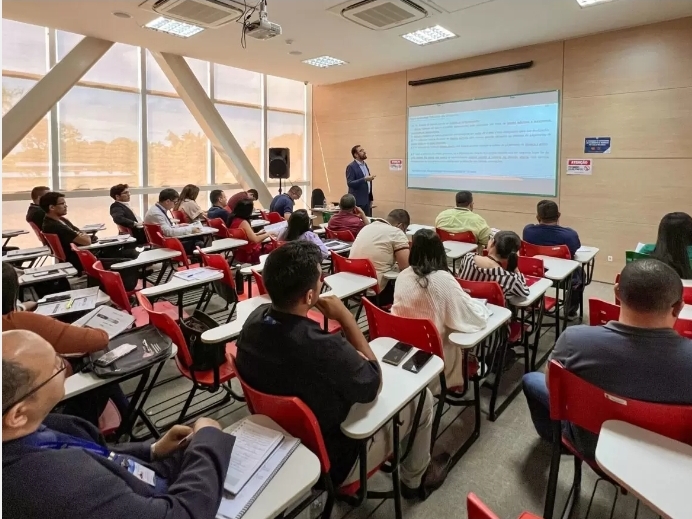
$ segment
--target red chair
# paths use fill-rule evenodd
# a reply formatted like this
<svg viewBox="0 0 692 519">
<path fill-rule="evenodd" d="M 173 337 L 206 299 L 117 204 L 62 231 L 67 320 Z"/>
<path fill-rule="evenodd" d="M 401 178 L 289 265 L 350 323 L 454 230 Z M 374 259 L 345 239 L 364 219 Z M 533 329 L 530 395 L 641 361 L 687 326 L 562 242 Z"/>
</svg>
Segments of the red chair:
<svg viewBox="0 0 692 519">
<path fill-rule="evenodd" d="M 259 210 L 261 218 L 266 221 L 269 221 L 269 217 L 267 212 L 263 210 Z"/>
<path fill-rule="evenodd" d="M 688 287 L 684 287 L 683 290 L 683 301 L 687 304 L 692 305 L 692 286 Z"/>
<path fill-rule="evenodd" d="M 185 339 L 179 326 L 173 318 L 166 313 L 155 311 L 148 299 L 142 294 L 138 292 L 137 297 L 141 307 L 147 312 L 150 324 L 169 337 L 177 347 L 176 364 L 181 374 L 192 382 L 193 386 L 185 402 L 176 423 L 182 423 L 187 419 L 209 412 L 210 409 L 225 405 L 230 402 L 232 397 L 244 402 L 244 397 L 239 397 L 232 392 L 230 382 L 236 376 L 231 364 L 227 359 L 222 365 L 211 370 L 200 371 L 192 369 L 192 357 Z M 226 397 L 203 409 L 197 410 L 189 416 L 185 416 L 196 393 L 200 390 L 214 393 L 220 389 L 226 392 Z M 226 357 L 235 350 L 235 343 L 227 343 L 226 348 Z"/>
<path fill-rule="evenodd" d="M 94 264 L 98 261 L 96 257 L 91 251 L 87 250 L 80 250 L 73 242 L 70 246 L 72 250 L 76 254 L 79 259 L 83 269 L 86 274 L 98 283 L 100 280 L 100 274 L 93 268 Z"/>
<path fill-rule="evenodd" d="M 180 210 L 172 210 L 171 213 L 174 219 L 178 219 L 180 224 L 188 224 L 190 223 L 186 213 Z"/>
<path fill-rule="evenodd" d="M 214 237 L 218 239 L 226 238 L 230 238 L 229 231 L 228 227 L 225 225 L 224 221 L 220 218 L 215 218 L 207 220 L 207 225 L 213 228 L 218 230 Z"/>
<path fill-rule="evenodd" d="M 692 406 L 673 405 L 645 402 L 610 394 L 578 377 L 553 360 L 548 367 L 548 381 L 550 400 L 550 416 L 553 423 L 553 450 L 546 496 L 544 515 L 545 519 L 552 519 L 556 495 L 561 454 L 564 447 L 574 456 L 575 466 L 573 484 L 574 495 L 571 501 L 572 505 L 579 501 L 579 492 L 582 462 L 586 462 L 600 477 L 614 483 L 600 468 L 595 460 L 585 458 L 568 439 L 562 435 L 561 421 L 567 421 L 594 434 L 599 434 L 603 423 L 608 420 L 620 420 L 687 444 L 692 445 Z"/>
<path fill-rule="evenodd" d="M 177 257 L 172 261 L 177 261 L 183 265 L 176 270 L 181 270 L 193 268 L 196 268 L 200 266 L 198 263 L 192 264 L 191 263 L 183 246 L 181 242 L 178 238 L 172 237 L 166 237 L 159 233 L 159 237 L 164 248 L 172 249 L 181 253 L 181 256 Z"/>
<path fill-rule="evenodd" d="M 527 256 L 518 256 L 518 270 L 526 276 L 530 276 L 542 278 L 545 273 L 544 264 L 543 260 L 539 258 L 535 258 Z"/>
<path fill-rule="evenodd" d="M 692 320 L 678 318 L 673 328 L 682 336 L 692 340 Z"/>
<path fill-rule="evenodd" d="M 224 277 L 216 283 L 219 283 L 223 288 L 219 294 L 226 302 L 226 309 L 231 308 L 226 323 L 230 322 L 238 302 L 238 297 L 234 277 L 227 260 L 221 254 L 209 254 L 205 253 L 198 247 L 196 248 L 204 265 L 221 271 Z M 209 303 L 214 292 L 210 291 L 208 299 L 202 309 L 204 311 Z M 207 293 L 206 285 L 200 300 L 204 301 Z"/>
<path fill-rule="evenodd" d="M 42 232 L 35 223 L 31 222 L 28 222 L 31 228 L 43 246 L 48 246 L 48 244 L 44 237 Z"/>
<path fill-rule="evenodd" d="M 143 226 L 146 238 L 151 246 L 156 247 L 164 247 L 163 243 L 160 237 L 163 233 L 160 225 L 154 224 L 148 224 L 144 223 Z"/>
<path fill-rule="evenodd" d="M 504 294 L 502 289 L 498 283 L 491 281 L 487 282 L 483 281 L 470 281 L 457 278 L 458 283 L 464 291 L 468 293 L 471 297 L 479 299 L 486 299 L 488 303 L 503 307 L 506 306 Z"/>
<path fill-rule="evenodd" d="M 567 245 L 551 246 L 540 246 L 531 244 L 522 240 L 520 252 L 521 255 L 531 257 L 539 255 L 565 259 L 573 259 Z"/>
<path fill-rule="evenodd" d="M 319 458 L 321 467 L 322 477 L 327 494 L 327 498 L 324 509 L 321 515 L 322 519 L 329 519 L 335 500 L 335 491 L 329 473 L 331 466 L 323 436 L 318 422 L 313 412 L 303 401 L 296 397 L 284 396 L 274 396 L 255 390 L 246 383 L 237 371 L 234 353 L 229 353 L 226 358 L 242 387 L 249 411 L 253 414 L 260 414 L 268 416 L 293 437 L 299 438 L 302 443 Z"/>
<path fill-rule="evenodd" d="M 126 292 L 120 273 L 113 271 L 105 270 L 100 261 L 96 261 L 93 265 L 93 269 L 98 275 L 103 289 L 108 295 L 113 303 L 122 310 L 132 315 L 135 319 L 135 326 L 139 327 L 147 325 L 149 321 L 148 315 L 144 309 L 140 307 L 132 307 L 130 300 L 130 296 L 134 295 L 137 291 Z M 154 308 L 159 312 L 164 312 L 174 319 L 178 319 L 179 312 L 178 308 L 167 301 L 160 301 L 155 303 Z"/>
<path fill-rule="evenodd" d="M 473 232 L 469 231 L 459 232 L 452 232 L 446 231 L 442 229 L 436 228 L 435 230 L 438 235 L 442 241 L 455 241 L 459 242 L 477 244 L 477 239 Z"/>
<path fill-rule="evenodd" d="M 271 223 L 269 224 L 274 224 L 283 222 L 285 220 L 283 216 L 276 212 L 268 212 L 270 213 L 266 213 L 266 217 L 265 219 Z"/>
<path fill-rule="evenodd" d="M 66 262 L 67 260 L 66 254 L 59 239 L 58 235 L 54 234 L 47 233 L 43 233 L 45 240 L 53 255 L 62 262 Z"/>
<path fill-rule="evenodd" d="M 589 298 L 589 326 L 598 326 L 607 324 L 610 321 L 618 321 L 620 313 L 620 308 L 618 305 L 594 298 Z"/>
<path fill-rule="evenodd" d="M 469 493 L 467 496 L 467 509 L 468 519 L 499 519 L 499 517 L 489 508 L 473 493 Z M 517 519 L 541 519 L 540 517 L 528 512 L 523 512 Z"/>
<path fill-rule="evenodd" d="M 115 433 L 121 425 L 121 415 L 112 400 L 109 400 L 104 410 L 98 420 L 98 427 L 102 435 L 105 437 Z"/>
<path fill-rule="evenodd" d="M 377 307 L 364 297 L 362 300 L 368 321 L 370 341 L 380 337 L 388 337 L 414 346 L 419 349 L 433 354 L 444 360 L 444 352 L 440 335 L 433 322 L 427 319 L 410 318 L 393 315 Z M 462 369 L 469 371 L 465 374 L 465 380 L 470 377 L 473 381 L 474 393 L 474 400 L 460 400 L 462 393 L 455 392 L 453 388 L 448 391 L 444 370 L 439 374 L 440 389 L 432 430 L 432 444 L 436 440 L 443 409 L 445 403 L 454 406 L 468 407 L 472 404 L 475 408 L 475 428 L 470 437 L 454 455 L 454 464 L 475 441 L 479 437 L 481 422 L 480 396 L 477 361 L 470 362 L 464 350 L 466 362 Z"/>
<path fill-rule="evenodd" d="M 356 259 L 346 258 L 331 250 L 332 264 L 334 273 L 347 272 L 373 278 L 377 280 L 378 278 L 377 273 L 372 262 L 368 259 Z M 379 296 L 381 291 L 377 282 L 371 289 L 373 290 L 379 303 Z M 356 315 L 356 320 L 358 322 L 362 308 L 362 302 L 360 302 Z"/>
<path fill-rule="evenodd" d="M 118 230 L 121 235 L 127 234 L 131 236 L 133 235 L 133 233 L 132 229 L 129 228 L 118 224 L 116 224 Z"/>
<path fill-rule="evenodd" d="M 355 238 L 350 230 L 345 230 L 337 231 L 329 229 L 329 227 L 326 227 L 325 230 L 326 237 L 329 239 L 333 239 L 351 243 L 355 241 Z"/>
</svg>

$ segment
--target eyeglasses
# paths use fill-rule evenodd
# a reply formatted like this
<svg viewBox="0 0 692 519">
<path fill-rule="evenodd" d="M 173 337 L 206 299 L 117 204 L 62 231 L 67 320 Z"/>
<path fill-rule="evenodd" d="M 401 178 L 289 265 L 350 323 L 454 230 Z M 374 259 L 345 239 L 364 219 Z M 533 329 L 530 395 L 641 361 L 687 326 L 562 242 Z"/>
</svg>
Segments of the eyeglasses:
<svg viewBox="0 0 692 519">
<path fill-rule="evenodd" d="M 3 416 L 13 407 L 19 403 L 25 400 L 29 397 L 34 394 L 49 383 L 60 374 L 65 371 L 68 365 L 64 358 L 60 356 L 56 356 L 56 372 L 43 382 L 29 391 L 21 397 L 13 401 L 9 404 L 3 407 L 2 416 Z"/>
</svg>

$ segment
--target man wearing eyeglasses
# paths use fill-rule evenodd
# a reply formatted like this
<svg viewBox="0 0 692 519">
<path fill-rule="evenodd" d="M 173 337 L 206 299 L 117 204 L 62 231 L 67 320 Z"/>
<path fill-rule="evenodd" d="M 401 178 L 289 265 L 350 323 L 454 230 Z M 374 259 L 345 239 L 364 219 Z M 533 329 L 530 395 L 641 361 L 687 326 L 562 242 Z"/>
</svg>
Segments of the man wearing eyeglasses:
<svg viewBox="0 0 692 519">
<path fill-rule="evenodd" d="M 218 509 L 233 446 L 233 437 L 222 432 L 218 422 L 202 417 L 191 427 L 176 425 L 155 443 L 122 444 L 116 447 L 108 447 L 96 427 L 78 418 L 48 413 L 63 399 L 67 364 L 55 352 L 48 342 L 29 331 L 10 331 L 2 333 L 2 462 L 3 512 L 10 517 L 40 517 L 44 519 L 98 518 L 103 519 L 137 518 L 184 519 L 213 519 Z"/>
</svg>

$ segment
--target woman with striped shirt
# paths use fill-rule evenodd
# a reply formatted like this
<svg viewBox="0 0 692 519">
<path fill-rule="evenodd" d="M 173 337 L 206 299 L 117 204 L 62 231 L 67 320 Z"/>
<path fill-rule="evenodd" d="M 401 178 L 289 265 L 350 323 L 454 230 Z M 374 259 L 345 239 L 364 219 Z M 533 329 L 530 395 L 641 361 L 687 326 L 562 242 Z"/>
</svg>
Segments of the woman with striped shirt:
<svg viewBox="0 0 692 519">
<path fill-rule="evenodd" d="M 518 271 L 518 253 L 521 246 L 521 240 L 515 232 L 509 231 L 500 231 L 491 238 L 487 247 L 488 252 L 487 257 L 470 253 L 461 258 L 459 278 L 471 281 L 494 281 L 498 283 L 506 296 L 514 295 L 524 297 L 529 296 L 529 290 L 524 277 L 522 273 Z"/>
</svg>

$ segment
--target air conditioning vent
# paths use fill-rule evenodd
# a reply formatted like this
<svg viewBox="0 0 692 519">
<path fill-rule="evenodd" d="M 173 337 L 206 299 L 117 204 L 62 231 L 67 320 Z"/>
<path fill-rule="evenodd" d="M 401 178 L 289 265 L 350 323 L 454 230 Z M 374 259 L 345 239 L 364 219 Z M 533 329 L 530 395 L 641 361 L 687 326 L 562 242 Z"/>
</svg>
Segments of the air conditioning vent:
<svg viewBox="0 0 692 519">
<path fill-rule="evenodd" d="M 343 17 L 365 27 L 375 30 L 386 30 L 413 22 L 424 18 L 428 16 L 428 11 L 419 5 L 409 0 L 362 0 L 362 1 L 351 4 L 341 8 L 340 13 Z"/>
<path fill-rule="evenodd" d="M 236 20 L 241 17 L 244 11 L 242 5 L 232 0 L 161 0 L 155 1 L 149 0 L 140 6 L 146 9 L 150 9 L 163 16 L 179 20 L 206 28 L 216 28 Z"/>
</svg>

